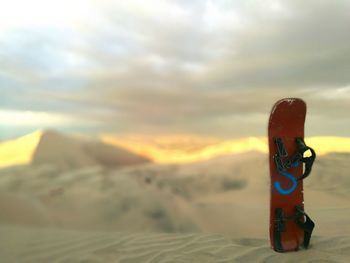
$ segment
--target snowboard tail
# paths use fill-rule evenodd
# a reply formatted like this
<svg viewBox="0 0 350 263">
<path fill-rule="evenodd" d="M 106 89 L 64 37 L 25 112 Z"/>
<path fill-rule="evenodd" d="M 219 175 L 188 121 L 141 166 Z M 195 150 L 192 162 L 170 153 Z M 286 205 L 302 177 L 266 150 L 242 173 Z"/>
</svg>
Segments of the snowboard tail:
<svg viewBox="0 0 350 263">
<path fill-rule="evenodd" d="M 303 180 L 310 174 L 313 163 L 316 157 L 315 151 L 304 143 L 304 126 L 306 111 L 306 103 L 300 99 L 291 98 L 289 99 L 282 99 L 275 104 L 270 115 L 268 130 L 269 146 L 269 157 L 271 184 L 270 213 L 270 240 L 272 248 L 278 252 L 297 251 L 301 245 L 306 249 L 309 244 L 314 224 L 308 215 L 304 212 L 303 186 Z M 309 156 L 304 157 L 305 152 L 309 152 Z"/>
</svg>

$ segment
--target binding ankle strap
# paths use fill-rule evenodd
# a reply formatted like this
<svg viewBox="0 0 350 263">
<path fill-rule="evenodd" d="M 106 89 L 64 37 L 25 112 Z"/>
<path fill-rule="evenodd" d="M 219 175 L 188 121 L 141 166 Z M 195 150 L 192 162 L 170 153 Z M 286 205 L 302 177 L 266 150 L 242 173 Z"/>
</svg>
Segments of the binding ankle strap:
<svg viewBox="0 0 350 263">
<path fill-rule="evenodd" d="M 298 226 L 302 229 L 304 230 L 304 239 L 303 246 L 306 250 L 308 248 L 313 230 L 315 226 L 315 224 L 308 215 L 307 215 L 302 207 L 303 206 L 296 206 L 297 215 L 295 221 Z M 304 222 L 304 220 L 300 220 L 301 216 L 306 218 Z"/>
<path fill-rule="evenodd" d="M 310 147 L 306 145 L 303 139 L 304 138 L 296 138 L 296 142 L 298 146 L 298 153 L 300 158 L 299 161 L 303 162 L 305 165 L 305 167 L 303 175 L 296 180 L 302 180 L 305 178 L 310 174 L 314 160 L 316 159 L 316 154 L 314 150 Z M 312 156 L 307 157 L 303 157 L 303 154 L 310 149 L 311 155 Z"/>
<path fill-rule="evenodd" d="M 316 159 L 316 154 L 314 150 L 310 147 L 305 144 L 303 138 L 299 137 L 296 138 L 296 142 L 298 149 L 294 155 L 289 159 L 285 160 L 281 159 L 288 156 L 288 152 L 287 152 L 282 139 L 279 137 L 275 138 L 275 142 L 277 149 L 277 153 L 274 157 L 277 170 L 281 174 L 289 169 L 293 167 L 297 167 L 299 164 L 301 162 L 305 164 L 305 168 L 303 174 L 296 180 L 302 180 L 306 178 L 310 174 L 314 160 Z M 303 156 L 306 151 L 310 150 L 312 156 L 306 157 Z"/>
</svg>

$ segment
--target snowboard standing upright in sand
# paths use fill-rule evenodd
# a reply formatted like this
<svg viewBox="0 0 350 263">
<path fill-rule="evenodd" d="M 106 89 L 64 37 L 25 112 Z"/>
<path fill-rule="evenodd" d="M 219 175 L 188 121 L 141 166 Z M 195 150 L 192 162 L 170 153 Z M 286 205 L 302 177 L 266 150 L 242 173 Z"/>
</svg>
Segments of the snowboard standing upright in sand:
<svg viewBox="0 0 350 263">
<path fill-rule="evenodd" d="M 316 156 L 314 150 L 304 144 L 304 126 L 306 111 L 306 103 L 300 99 L 294 98 L 281 99 L 273 106 L 269 121 L 268 129 L 269 151 L 269 159 L 271 182 L 270 217 L 270 240 L 272 248 L 278 252 L 297 251 L 301 245 L 305 248 L 308 247 L 314 225 L 312 221 L 304 211 L 303 194 L 303 179 L 309 175 L 314 160 Z M 311 153 L 309 157 L 304 157 L 305 152 Z"/>
</svg>

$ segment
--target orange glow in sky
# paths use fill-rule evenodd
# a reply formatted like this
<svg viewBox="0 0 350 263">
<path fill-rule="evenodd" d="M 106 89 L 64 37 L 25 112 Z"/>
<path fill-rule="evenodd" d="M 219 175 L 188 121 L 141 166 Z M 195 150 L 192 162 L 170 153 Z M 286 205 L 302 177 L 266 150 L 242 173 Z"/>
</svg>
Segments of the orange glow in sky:
<svg viewBox="0 0 350 263">
<path fill-rule="evenodd" d="M 229 140 L 221 140 L 212 138 L 189 136 L 166 136 L 152 139 L 142 136 L 118 137 L 107 135 L 102 136 L 103 142 L 125 148 L 131 151 L 148 157 L 157 163 L 177 163 L 190 162 L 209 159 L 217 156 L 229 154 L 236 154 L 254 151 L 264 153 L 268 152 L 267 140 L 263 137 L 251 137 Z M 314 148 L 319 156 L 334 152 L 350 152 L 350 138 L 344 137 L 320 136 L 306 138 L 307 144 Z"/>
<path fill-rule="evenodd" d="M 238 154 L 253 151 L 264 153 L 268 153 L 267 140 L 263 137 L 251 137 L 228 140 L 221 140 L 217 138 L 191 135 L 175 135 L 154 137 L 154 138 L 142 135 L 117 136 L 107 135 L 103 135 L 100 139 L 104 142 L 115 146 L 124 148 L 137 154 L 148 157 L 156 163 L 164 164 L 167 163 L 181 163 L 192 162 L 210 159 L 221 155 L 234 154 Z M 41 130 L 22 137 L 0 143 L 0 168 L 10 166 L 28 164 L 30 163 L 43 133 Z M 318 137 L 310 137 L 306 139 L 307 144 L 314 148 L 318 156 L 336 152 L 350 153 L 350 137 L 343 137 L 322 136 Z"/>
</svg>

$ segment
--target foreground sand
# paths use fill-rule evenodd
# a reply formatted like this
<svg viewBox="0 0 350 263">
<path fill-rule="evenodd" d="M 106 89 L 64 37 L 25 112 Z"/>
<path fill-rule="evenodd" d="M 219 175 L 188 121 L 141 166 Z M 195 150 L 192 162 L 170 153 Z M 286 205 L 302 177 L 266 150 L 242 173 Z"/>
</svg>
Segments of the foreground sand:
<svg viewBox="0 0 350 263">
<path fill-rule="evenodd" d="M 43 228 L 11 226 L 1 225 L 0 230 L 0 262 L 8 263 L 17 262 L 29 263 L 52 262 L 70 263 L 77 262 L 86 263 L 109 262 L 140 262 L 144 263 L 167 262 L 219 263 L 228 262 L 350 262 L 350 236 L 324 237 L 315 237 L 312 242 L 312 247 L 308 250 L 282 254 L 272 251 L 267 240 L 263 239 L 243 238 L 229 239 L 220 235 L 208 234 L 172 234 L 150 233 L 125 233 L 89 232 Z"/>
<path fill-rule="evenodd" d="M 74 152 L 75 162 L 68 158 L 68 163 L 54 156 L 48 161 L 0 169 L 0 262 L 9 263 L 94 262 L 231 262 L 350 262 L 350 229 L 349 225 L 350 211 L 349 201 L 350 195 L 349 154 L 333 154 L 318 157 L 311 177 L 305 180 L 305 205 L 307 211 L 316 223 L 310 250 L 284 254 L 275 253 L 270 249 L 268 240 L 269 174 L 265 155 L 257 152 L 220 157 L 206 161 L 187 164 L 160 165 L 148 163 L 123 167 L 110 167 L 104 151 L 100 152 L 95 144 L 90 151 Z M 83 157 L 94 152 L 100 162 L 85 162 Z"/>
</svg>

